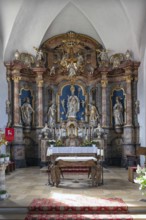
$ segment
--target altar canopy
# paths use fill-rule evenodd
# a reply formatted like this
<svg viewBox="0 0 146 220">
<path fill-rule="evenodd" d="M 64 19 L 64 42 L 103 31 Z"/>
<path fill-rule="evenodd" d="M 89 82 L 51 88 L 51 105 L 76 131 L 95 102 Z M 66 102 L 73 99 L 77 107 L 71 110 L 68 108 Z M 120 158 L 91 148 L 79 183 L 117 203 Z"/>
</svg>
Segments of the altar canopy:
<svg viewBox="0 0 146 220">
<path fill-rule="evenodd" d="M 127 160 L 127 155 L 134 155 L 139 144 L 139 126 L 138 122 L 139 104 L 139 100 L 137 100 L 137 92 L 138 70 L 140 63 L 134 60 L 130 50 L 125 51 L 125 53 L 111 53 L 98 42 L 89 36 L 80 34 L 70 31 L 70 32 L 55 36 L 47 40 L 38 48 L 34 47 L 36 55 L 20 52 L 16 49 L 13 59 L 9 62 L 5 63 L 7 70 L 6 74 L 8 82 L 8 99 L 6 103 L 6 108 L 8 116 L 8 120 L 7 127 L 11 127 L 15 129 L 15 139 L 11 146 L 13 158 L 17 167 L 24 167 L 27 165 L 38 165 L 40 160 L 43 167 L 47 161 L 46 152 L 52 141 L 57 148 L 52 151 L 58 150 L 61 153 L 61 147 L 67 146 L 65 150 L 70 152 L 70 147 L 78 147 L 78 149 L 72 148 L 74 152 L 79 151 L 88 151 L 88 146 L 94 144 L 101 149 L 104 149 L 104 158 L 108 165 L 115 165 L 126 166 Z M 48 150 L 49 154 L 52 150 Z"/>
</svg>

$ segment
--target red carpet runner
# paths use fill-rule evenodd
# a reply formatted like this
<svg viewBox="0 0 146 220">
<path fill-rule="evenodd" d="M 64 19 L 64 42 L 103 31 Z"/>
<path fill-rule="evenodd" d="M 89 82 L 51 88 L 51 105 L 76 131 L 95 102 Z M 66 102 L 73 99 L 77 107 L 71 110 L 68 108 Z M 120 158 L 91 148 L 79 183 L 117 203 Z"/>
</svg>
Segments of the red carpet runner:
<svg viewBox="0 0 146 220">
<path fill-rule="evenodd" d="M 127 206 L 122 199 L 118 198 L 100 199 L 99 197 L 98 199 L 79 195 L 65 195 L 59 196 L 58 194 L 58 198 L 40 199 L 34 199 L 30 205 L 28 214 L 25 220 L 54 220 L 65 220 L 70 219 L 74 220 L 93 219 L 97 220 L 100 219 L 104 220 L 108 219 L 113 220 L 111 219 L 124 220 L 132 220 L 132 218 L 128 213 L 128 208 Z"/>
</svg>

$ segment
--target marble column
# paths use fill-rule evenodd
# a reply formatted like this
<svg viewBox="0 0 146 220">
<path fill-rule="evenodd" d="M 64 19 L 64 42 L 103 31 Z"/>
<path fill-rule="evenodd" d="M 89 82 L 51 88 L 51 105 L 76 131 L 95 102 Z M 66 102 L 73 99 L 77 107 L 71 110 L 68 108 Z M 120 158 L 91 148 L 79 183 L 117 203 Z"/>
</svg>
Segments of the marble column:
<svg viewBox="0 0 146 220">
<path fill-rule="evenodd" d="M 37 67 L 32 70 L 35 72 L 36 72 L 36 81 L 38 92 L 37 108 L 37 126 L 39 127 L 43 127 L 43 81 L 44 83 L 43 78 L 43 73 L 47 70 L 44 68 Z"/>
<path fill-rule="evenodd" d="M 20 72 L 21 66 L 20 68 L 18 67 L 16 68 L 14 68 L 12 72 L 12 79 L 14 82 L 14 107 L 13 112 L 14 110 L 14 117 L 13 115 L 14 123 L 13 121 L 14 126 L 15 126 L 19 125 L 20 121 L 20 113 L 19 98 L 19 82 L 21 79 Z"/>
<path fill-rule="evenodd" d="M 131 67 L 126 67 L 125 70 L 126 78 L 125 76 L 126 82 L 126 125 L 128 126 L 132 126 L 132 88 L 131 84 L 132 80 L 133 80 Z"/>
<path fill-rule="evenodd" d="M 107 100 L 106 102 L 107 96 L 107 91 L 106 93 L 107 87 L 107 82 L 108 84 L 107 76 L 107 72 L 101 72 L 102 77 L 101 81 L 102 93 L 102 127 L 106 127 L 107 123 Z"/>
<path fill-rule="evenodd" d="M 122 164 L 124 167 L 127 163 L 127 159 L 126 155 L 135 155 L 135 151 L 134 134 L 133 120 L 132 101 L 132 84 L 133 76 L 132 69 L 132 65 L 127 65 L 129 66 L 124 67 L 125 72 L 126 88 L 126 119 L 124 127 L 123 125 L 124 131 L 124 136 L 123 134 L 124 139 L 123 146 L 123 150 L 122 155 L 123 153 L 122 160 Z"/>
<path fill-rule="evenodd" d="M 6 112 L 8 116 L 7 128 L 8 126 L 9 128 L 12 124 L 12 99 L 11 101 L 12 93 L 12 86 L 11 71 L 11 65 L 12 64 L 9 63 L 5 64 L 7 71 L 6 76 L 8 87 L 8 99 L 6 101 Z"/>
<path fill-rule="evenodd" d="M 136 147 L 140 146 L 139 145 L 139 127 L 138 118 L 139 110 L 139 106 L 136 106 L 136 102 L 138 102 L 137 97 L 137 90 L 138 74 L 138 68 L 140 64 L 139 62 L 135 62 L 134 64 L 133 77 L 133 81 L 134 89 L 133 87 L 134 93 L 134 101 L 133 106 L 134 122 L 134 128 L 135 126 L 134 135 L 134 142 L 136 143 Z"/>
</svg>

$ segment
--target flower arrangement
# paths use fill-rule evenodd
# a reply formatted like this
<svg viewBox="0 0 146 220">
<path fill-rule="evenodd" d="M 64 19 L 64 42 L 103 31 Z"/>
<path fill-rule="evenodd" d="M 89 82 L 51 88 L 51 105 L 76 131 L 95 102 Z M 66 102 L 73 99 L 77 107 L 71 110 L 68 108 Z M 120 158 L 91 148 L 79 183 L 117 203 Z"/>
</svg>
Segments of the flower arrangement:
<svg viewBox="0 0 146 220">
<path fill-rule="evenodd" d="M 97 143 L 97 141 L 96 140 L 92 140 L 91 143 L 96 145 Z"/>
<path fill-rule="evenodd" d="M 138 178 L 137 176 L 135 180 L 134 178 L 134 182 L 140 185 L 139 187 L 139 191 L 140 189 L 142 191 L 142 195 L 145 195 L 146 193 L 146 168 L 142 168 L 142 167 L 138 165 L 136 171 L 137 175 L 138 173 Z"/>
<path fill-rule="evenodd" d="M 7 139 L 6 141 L 4 133 L 0 130 L 0 146 L 8 144 L 7 143 Z"/>
<path fill-rule="evenodd" d="M 86 146 L 92 146 L 92 142 L 89 140 L 85 140 L 82 145 L 83 147 Z"/>
<path fill-rule="evenodd" d="M 0 195 L 6 194 L 8 192 L 5 190 L 0 190 Z"/>
<path fill-rule="evenodd" d="M 63 144 L 61 140 L 57 140 L 55 144 L 56 147 L 63 146 Z"/>
<path fill-rule="evenodd" d="M 55 144 L 56 142 L 56 141 L 52 139 L 52 141 L 50 138 L 49 143 L 50 144 Z"/>
</svg>

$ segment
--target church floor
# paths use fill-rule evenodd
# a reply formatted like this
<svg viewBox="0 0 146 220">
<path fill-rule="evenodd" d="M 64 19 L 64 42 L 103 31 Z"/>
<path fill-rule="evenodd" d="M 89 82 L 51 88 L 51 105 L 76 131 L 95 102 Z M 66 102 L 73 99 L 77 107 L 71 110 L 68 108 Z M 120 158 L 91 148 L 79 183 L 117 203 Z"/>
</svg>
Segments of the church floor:
<svg viewBox="0 0 146 220">
<path fill-rule="evenodd" d="M 46 172 L 39 169 L 39 167 L 33 167 L 29 168 L 24 168 L 18 169 L 9 175 L 6 175 L 6 189 L 10 195 L 8 199 L 0 201 L 0 219 L 13 219 L 13 213 L 11 213 L 11 218 L 7 218 L 8 213 L 9 211 L 14 212 L 14 210 L 19 208 L 21 214 L 26 212 L 26 208 L 31 202 L 35 198 L 48 198 L 55 194 L 77 194 L 99 198 L 113 198 L 115 197 L 122 198 L 129 208 L 129 210 L 132 215 L 134 219 L 146 219 L 146 202 L 140 201 L 143 197 L 138 189 L 138 185 L 134 183 L 130 183 L 128 180 L 128 171 L 123 168 L 110 168 L 104 169 L 104 184 L 97 187 L 91 187 L 91 181 L 86 174 L 82 175 L 74 174 L 76 175 L 64 174 L 64 179 L 60 179 L 62 180 L 58 188 L 54 187 L 48 185 L 48 177 Z M 19 213 L 14 219 L 20 219 Z M 14 208 L 13 211 L 10 209 Z"/>
</svg>

